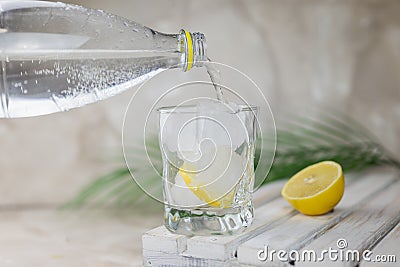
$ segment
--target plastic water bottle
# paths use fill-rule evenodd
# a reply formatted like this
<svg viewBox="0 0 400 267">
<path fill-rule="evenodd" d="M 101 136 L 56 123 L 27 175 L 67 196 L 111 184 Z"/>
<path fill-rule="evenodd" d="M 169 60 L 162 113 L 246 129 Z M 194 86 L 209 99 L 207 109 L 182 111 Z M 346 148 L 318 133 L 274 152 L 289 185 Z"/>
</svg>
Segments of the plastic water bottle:
<svg viewBox="0 0 400 267">
<path fill-rule="evenodd" d="M 207 59 L 205 37 L 200 33 L 192 33 L 182 30 L 177 34 L 163 34 L 129 20 L 101 11 L 68 4 L 37 1 L 0 1 L 0 103 L 0 116 L 9 118 L 34 116 L 69 110 L 113 96 L 151 77 L 161 71 L 173 67 L 180 67 L 186 72 L 195 66 L 202 66 Z"/>
</svg>

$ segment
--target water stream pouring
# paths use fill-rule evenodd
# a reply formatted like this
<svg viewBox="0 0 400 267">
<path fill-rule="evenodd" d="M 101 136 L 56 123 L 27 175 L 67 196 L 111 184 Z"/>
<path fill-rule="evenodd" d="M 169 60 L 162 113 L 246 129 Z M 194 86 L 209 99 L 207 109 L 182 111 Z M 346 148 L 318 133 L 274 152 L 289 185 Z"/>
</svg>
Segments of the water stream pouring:
<svg viewBox="0 0 400 267">
<path fill-rule="evenodd" d="M 132 21 L 101 11 L 68 4 L 38 1 L 0 1 L 0 8 L 0 103 L 0 117 L 14 118 L 35 116 L 68 110 L 101 100 L 120 93 L 168 68 L 178 67 L 188 72 L 192 67 L 203 66 L 207 60 L 205 39 L 203 34 L 182 30 L 177 34 L 166 34 L 158 32 Z"/>
</svg>

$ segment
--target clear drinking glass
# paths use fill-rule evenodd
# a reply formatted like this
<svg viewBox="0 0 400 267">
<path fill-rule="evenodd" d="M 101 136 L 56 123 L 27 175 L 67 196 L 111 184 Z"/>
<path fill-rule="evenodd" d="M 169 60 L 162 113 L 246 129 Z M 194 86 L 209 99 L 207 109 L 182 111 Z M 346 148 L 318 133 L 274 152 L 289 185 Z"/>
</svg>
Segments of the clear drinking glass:
<svg viewBox="0 0 400 267">
<path fill-rule="evenodd" d="M 254 182 L 254 157 L 257 123 L 257 107 L 242 105 L 230 105 L 219 103 L 208 103 L 189 106 L 165 107 L 158 109 L 160 117 L 160 123 L 159 138 L 163 164 L 163 189 L 165 208 L 165 226 L 172 232 L 188 235 L 227 235 L 242 231 L 252 223 L 254 215 L 252 201 L 252 194 Z"/>
</svg>

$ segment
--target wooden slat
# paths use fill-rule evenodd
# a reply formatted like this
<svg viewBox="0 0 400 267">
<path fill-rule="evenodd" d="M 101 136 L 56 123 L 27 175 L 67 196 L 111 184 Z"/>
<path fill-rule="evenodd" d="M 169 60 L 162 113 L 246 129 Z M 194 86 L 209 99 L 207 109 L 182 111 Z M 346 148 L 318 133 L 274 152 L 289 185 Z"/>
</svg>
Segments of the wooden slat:
<svg viewBox="0 0 400 267">
<path fill-rule="evenodd" d="M 210 266 L 221 267 L 229 267 L 234 265 L 230 262 L 224 262 L 216 260 L 195 258 L 181 255 L 177 254 L 167 253 L 156 251 L 143 250 L 143 266 L 163 266 L 186 267 L 206 267 Z"/>
<path fill-rule="evenodd" d="M 206 258 L 225 261 L 235 257 L 237 246 L 249 239 L 252 238 L 282 222 L 288 219 L 296 213 L 293 210 L 286 202 L 283 198 L 277 198 L 261 207 L 256 210 L 255 219 L 251 227 L 244 232 L 233 236 L 223 236 L 219 237 L 215 236 L 199 236 L 193 237 L 187 240 L 187 250 L 185 251 L 185 255 L 193 257 Z"/>
<path fill-rule="evenodd" d="M 400 224 L 397 224 L 397 226 L 377 244 L 377 246 L 372 249 L 372 253 L 369 257 L 371 261 L 362 260 L 360 265 L 364 267 L 377 266 L 383 265 L 384 266 L 393 266 L 397 263 L 398 265 L 400 261 L 400 252 L 399 248 L 400 238 Z M 376 262 L 382 260 L 382 258 L 378 259 L 375 257 L 378 255 L 383 256 L 381 255 L 389 256 L 394 255 L 394 261 L 388 262 L 386 257 L 386 262 Z"/>
<path fill-rule="evenodd" d="M 323 235 L 306 246 L 303 250 L 314 250 L 319 256 L 323 249 L 327 249 L 330 247 L 337 249 L 337 241 L 340 237 L 346 239 L 348 245 L 344 250 L 357 250 L 361 253 L 365 250 L 373 247 L 384 236 L 394 228 L 400 221 L 400 200 L 399 196 L 400 188 L 400 180 L 386 189 L 375 195 L 371 195 L 364 205 L 359 208 L 334 227 L 330 229 Z M 345 266 L 357 266 L 358 262 L 353 261 L 333 262 L 326 256 L 323 263 Z M 298 262 L 295 266 L 311 266 L 311 262 Z M 315 264 L 321 265 L 321 261 Z"/>
<path fill-rule="evenodd" d="M 161 252 L 168 253 L 178 254 L 186 250 L 186 243 L 187 237 L 183 235 L 179 235 L 173 234 L 169 231 L 163 226 L 160 226 L 145 233 L 142 237 L 142 245 L 144 249 L 148 250 L 157 251 Z"/>
<path fill-rule="evenodd" d="M 357 204 L 370 197 L 370 195 L 380 191 L 397 181 L 397 173 L 393 172 L 385 172 L 378 177 L 376 171 L 364 176 L 350 185 L 346 185 L 346 190 L 343 198 L 336 208 L 334 212 L 321 216 L 307 216 L 300 214 L 295 215 L 285 222 L 263 233 L 239 246 L 238 251 L 238 259 L 239 263 L 243 263 L 255 265 L 262 265 L 266 263 L 258 261 L 257 252 L 267 244 L 269 249 L 273 249 L 277 251 L 281 249 L 289 251 L 292 249 L 298 249 L 317 237 L 344 218 L 353 212 L 358 206 Z"/>
</svg>

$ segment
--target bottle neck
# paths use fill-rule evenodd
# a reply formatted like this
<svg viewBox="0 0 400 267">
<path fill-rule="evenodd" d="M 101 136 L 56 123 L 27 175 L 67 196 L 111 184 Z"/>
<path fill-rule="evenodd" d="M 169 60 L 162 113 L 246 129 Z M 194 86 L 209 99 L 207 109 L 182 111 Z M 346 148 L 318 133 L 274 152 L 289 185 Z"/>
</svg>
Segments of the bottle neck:
<svg viewBox="0 0 400 267">
<path fill-rule="evenodd" d="M 181 29 L 179 36 L 179 41 L 180 51 L 182 54 L 182 59 L 181 61 L 183 65 L 183 71 L 189 71 L 193 67 L 199 67 L 204 65 L 204 62 L 208 60 L 206 52 L 207 48 L 205 36 L 201 33 L 196 32 L 192 33 Z"/>
</svg>

